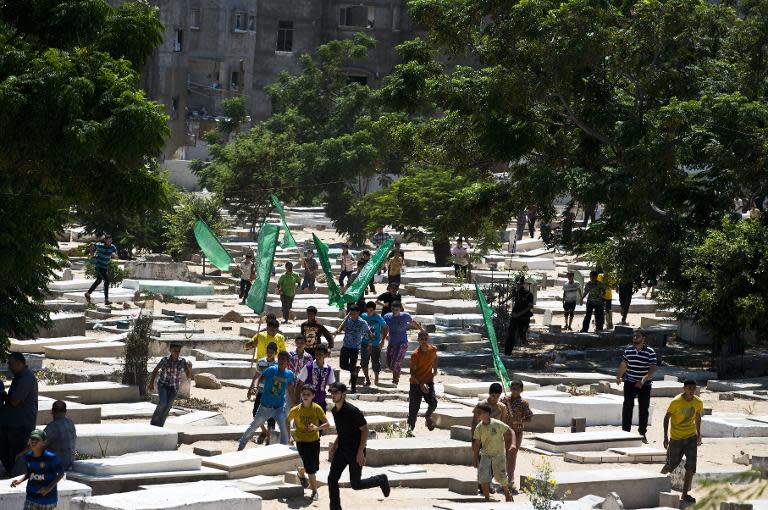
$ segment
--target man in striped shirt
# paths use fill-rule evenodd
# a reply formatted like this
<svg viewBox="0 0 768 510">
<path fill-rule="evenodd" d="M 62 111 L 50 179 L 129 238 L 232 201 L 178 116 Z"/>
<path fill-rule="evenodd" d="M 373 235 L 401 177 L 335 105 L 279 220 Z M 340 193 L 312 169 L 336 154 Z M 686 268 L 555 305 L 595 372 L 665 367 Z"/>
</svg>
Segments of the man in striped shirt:
<svg viewBox="0 0 768 510">
<path fill-rule="evenodd" d="M 657 360 L 655 350 L 645 345 L 646 336 L 642 330 L 636 330 L 633 336 L 633 345 L 626 348 L 619 365 L 616 380 L 618 384 L 624 383 L 624 398 L 622 418 L 622 430 L 631 431 L 634 403 L 635 398 L 638 398 L 639 412 L 639 424 L 638 431 L 643 437 L 642 441 L 647 444 L 646 434 L 648 422 L 652 379 L 657 368 Z"/>
<path fill-rule="evenodd" d="M 115 246 L 112 242 L 112 238 L 110 234 L 105 234 L 103 242 L 97 243 L 91 251 L 91 255 L 95 260 L 95 268 L 96 280 L 85 294 L 85 297 L 88 304 L 91 304 L 91 294 L 103 280 L 104 288 L 104 295 L 105 305 L 110 305 L 108 297 L 109 287 L 110 283 L 109 278 L 109 271 L 110 259 L 117 259 L 117 250 Z"/>
</svg>

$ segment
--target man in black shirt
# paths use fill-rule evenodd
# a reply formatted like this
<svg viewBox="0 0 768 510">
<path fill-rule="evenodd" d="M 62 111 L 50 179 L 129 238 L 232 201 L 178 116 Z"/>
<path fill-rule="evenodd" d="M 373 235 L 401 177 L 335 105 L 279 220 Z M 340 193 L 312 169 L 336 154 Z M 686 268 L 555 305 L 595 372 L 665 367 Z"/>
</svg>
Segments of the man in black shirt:
<svg viewBox="0 0 768 510">
<path fill-rule="evenodd" d="M 337 431 L 337 437 L 330 447 L 331 465 L 328 477 L 329 497 L 331 510 L 341 510 L 339 487 L 338 482 L 345 468 L 349 465 L 349 476 L 352 489 L 357 490 L 380 487 L 384 496 L 388 497 L 390 493 L 390 485 L 386 475 L 379 475 L 361 480 L 362 468 L 365 464 L 365 449 L 368 437 L 367 421 L 359 409 L 347 402 L 345 398 L 347 389 L 343 383 L 335 382 L 329 387 L 334 405 L 331 410 Z"/>
<path fill-rule="evenodd" d="M 301 335 L 306 339 L 305 350 L 315 358 L 315 349 L 321 342 L 321 336 L 325 338 L 328 343 L 329 348 L 333 348 L 333 336 L 324 325 L 318 323 L 316 319 L 317 315 L 317 308 L 313 306 L 309 306 L 306 310 L 307 316 L 307 320 L 300 325 Z"/>
<path fill-rule="evenodd" d="M 395 283 L 390 283 L 387 288 L 387 292 L 384 293 L 378 296 L 376 303 L 378 306 L 382 306 L 382 310 L 381 315 L 383 316 L 391 312 L 391 304 L 396 301 L 402 302 L 402 296 L 399 294 L 398 289 L 399 286 Z"/>
<path fill-rule="evenodd" d="M 527 334 L 530 324 L 530 318 L 533 314 L 533 294 L 525 288 L 525 280 L 523 276 L 519 276 L 516 280 L 516 288 L 509 299 L 513 299 L 513 304 L 510 313 L 510 323 L 507 338 L 505 342 L 505 355 L 511 355 L 512 348 L 516 345 L 527 343 Z"/>
</svg>

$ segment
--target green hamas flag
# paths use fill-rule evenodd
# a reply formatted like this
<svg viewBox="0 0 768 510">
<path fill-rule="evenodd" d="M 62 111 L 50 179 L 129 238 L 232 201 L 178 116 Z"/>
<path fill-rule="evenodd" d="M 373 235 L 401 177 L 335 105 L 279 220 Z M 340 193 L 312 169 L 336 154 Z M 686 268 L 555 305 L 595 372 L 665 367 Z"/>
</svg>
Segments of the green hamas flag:
<svg viewBox="0 0 768 510">
<path fill-rule="evenodd" d="M 495 331 L 492 320 L 492 312 L 478 284 L 475 283 L 476 296 L 482 313 L 489 340 L 493 353 L 493 360 L 494 368 L 498 376 L 501 380 L 505 389 L 509 388 L 510 380 L 506 368 L 502 362 L 500 357 L 500 353 Z"/>
<path fill-rule="evenodd" d="M 281 248 L 285 249 L 288 248 L 293 248 L 298 247 L 288 227 L 285 217 L 284 211 L 281 203 L 279 199 L 273 194 L 271 194 L 271 201 L 274 206 L 277 210 L 280 217 L 285 232 L 283 238 L 281 245 Z"/>
<path fill-rule="evenodd" d="M 321 266 L 326 277 L 326 281 L 328 289 L 329 304 L 336 306 L 341 309 L 344 307 L 344 302 L 342 298 L 340 289 L 333 275 L 328 253 L 328 246 L 324 243 L 313 233 L 313 239 Z"/>
<path fill-rule="evenodd" d="M 389 239 L 381 245 L 366 264 L 360 271 L 357 277 L 342 296 L 345 302 L 350 303 L 357 302 L 364 293 L 365 290 L 373 279 L 378 269 L 383 263 L 387 257 L 391 248 L 395 240 Z"/>
<path fill-rule="evenodd" d="M 258 250 L 255 261 L 256 279 L 246 299 L 246 304 L 258 314 L 263 312 L 269 286 L 269 282 L 272 271 L 272 267 L 280 228 L 278 225 L 264 223 L 260 230 L 258 240 Z"/>
<path fill-rule="evenodd" d="M 198 219 L 195 224 L 193 229 L 195 238 L 202 252 L 211 262 L 214 266 L 223 271 L 228 271 L 232 258 L 203 220 Z"/>
</svg>

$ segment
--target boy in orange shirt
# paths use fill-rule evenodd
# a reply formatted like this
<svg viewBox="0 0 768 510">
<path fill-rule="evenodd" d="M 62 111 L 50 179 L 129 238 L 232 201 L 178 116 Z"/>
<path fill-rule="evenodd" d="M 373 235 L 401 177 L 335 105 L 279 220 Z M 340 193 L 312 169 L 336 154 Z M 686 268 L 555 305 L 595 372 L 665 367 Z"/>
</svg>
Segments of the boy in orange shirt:
<svg viewBox="0 0 768 510">
<path fill-rule="evenodd" d="M 427 402 L 428 408 L 425 416 L 427 428 L 431 431 L 435 426 L 431 416 L 437 406 L 437 401 L 434 388 L 434 378 L 437 373 L 437 348 L 429 343 L 428 332 L 421 330 L 418 335 L 419 347 L 413 352 L 410 367 L 410 388 L 409 395 L 408 436 L 412 437 L 422 399 Z"/>
</svg>

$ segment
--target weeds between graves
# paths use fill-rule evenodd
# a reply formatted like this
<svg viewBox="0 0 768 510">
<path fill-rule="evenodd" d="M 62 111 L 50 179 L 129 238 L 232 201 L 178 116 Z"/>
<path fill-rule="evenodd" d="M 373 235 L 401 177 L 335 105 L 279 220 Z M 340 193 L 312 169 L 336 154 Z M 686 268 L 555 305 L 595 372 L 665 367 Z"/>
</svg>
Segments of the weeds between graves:
<svg viewBox="0 0 768 510">
<path fill-rule="evenodd" d="M 752 469 L 729 477 L 716 480 L 704 480 L 697 482 L 699 488 L 706 490 L 706 495 L 697 502 L 695 506 L 697 510 L 718 510 L 722 508 L 733 508 L 739 505 L 720 505 L 728 501 L 743 501 L 761 499 L 768 491 L 768 472 L 756 469 Z"/>
<path fill-rule="evenodd" d="M 190 398 L 177 398 L 174 403 L 174 407 L 184 408 L 202 411 L 206 411 L 219 412 L 228 407 L 226 404 L 220 402 L 216 403 L 212 402 L 206 398 L 188 397 Z"/>
<path fill-rule="evenodd" d="M 390 424 L 385 427 L 383 431 L 385 436 L 387 439 L 404 438 L 408 437 L 408 428 L 398 424 Z"/>
<path fill-rule="evenodd" d="M 46 367 L 36 372 L 37 380 L 43 382 L 47 385 L 55 385 L 63 383 L 64 378 L 63 374 L 59 372 L 54 368 Z"/>
<path fill-rule="evenodd" d="M 564 500 L 569 496 L 570 490 L 556 498 L 557 490 L 557 483 L 552 477 L 552 464 L 546 460 L 542 458 L 540 463 L 534 464 L 536 469 L 533 475 L 527 477 L 523 489 L 528 495 L 531 504 L 535 510 L 561 510 L 564 506 Z"/>
</svg>

